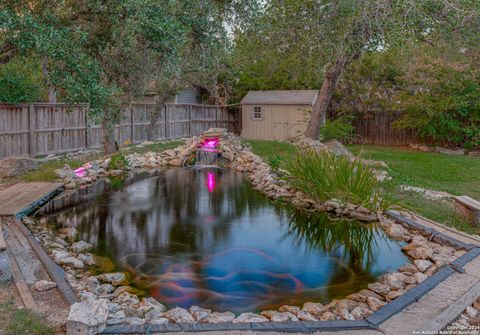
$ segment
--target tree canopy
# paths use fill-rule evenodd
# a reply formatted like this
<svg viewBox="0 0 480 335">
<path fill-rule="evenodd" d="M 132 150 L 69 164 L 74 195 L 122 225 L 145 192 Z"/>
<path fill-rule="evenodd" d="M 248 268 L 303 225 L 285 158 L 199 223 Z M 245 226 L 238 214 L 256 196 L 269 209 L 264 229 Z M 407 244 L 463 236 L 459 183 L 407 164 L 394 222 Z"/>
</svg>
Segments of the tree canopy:
<svg viewBox="0 0 480 335">
<path fill-rule="evenodd" d="M 0 39 L 3 63 L 19 55 L 35 56 L 45 66 L 49 81 L 64 101 L 74 103 L 89 103 L 91 115 L 101 116 L 105 135 L 104 141 L 107 151 L 113 150 L 111 125 L 121 107 L 135 98 L 143 95 L 151 82 L 163 82 L 179 77 L 184 83 L 186 76 L 194 78 L 212 66 L 213 55 L 221 47 L 224 33 L 219 7 L 212 1 L 196 1 L 192 2 L 151 0 L 105 1 L 43 1 L 7 1 L 0 6 Z"/>
<path fill-rule="evenodd" d="M 279 1 L 237 0 L 164 1 L 160 0 L 92 1 L 4 0 L 0 6 L 0 78 L 4 83 L 1 99 L 7 102 L 19 102 L 57 94 L 60 100 L 73 103 L 89 103 L 91 115 L 103 121 L 105 149 L 112 151 L 112 126 L 121 108 L 153 88 L 160 104 L 187 85 L 203 87 L 216 103 L 238 102 L 249 89 L 321 89 L 306 132 L 307 137 L 318 138 L 327 110 L 332 109 L 342 112 L 392 107 L 392 101 L 402 101 L 396 107 L 406 110 L 412 117 L 397 122 L 400 127 L 421 127 L 411 122 L 432 114 L 425 110 L 452 110 L 441 97 L 457 89 L 455 105 L 474 111 L 473 102 L 478 91 L 475 81 L 480 27 L 480 2 L 473 0 L 286 0 Z M 456 81 L 456 84 L 439 86 L 434 84 L 442 80 Z M 425 67 L 451 74 L 440 77 Z M 414 111 L 413 106 L 419 103 L 425 104 L 427 109 Z M 425 88 L 422 94 L 411 88 L 416 85 Z M 458 92 L 468 92 L 468 87 L 475 87 L 472 92 L 459 97 Z M 449 59 L 442 58 L 443 50 L 450 55 Z M 422 133 L 433 135 L 423 128 Z M 468 62 L 468 70 L 461 71 Z"/>
</svg>

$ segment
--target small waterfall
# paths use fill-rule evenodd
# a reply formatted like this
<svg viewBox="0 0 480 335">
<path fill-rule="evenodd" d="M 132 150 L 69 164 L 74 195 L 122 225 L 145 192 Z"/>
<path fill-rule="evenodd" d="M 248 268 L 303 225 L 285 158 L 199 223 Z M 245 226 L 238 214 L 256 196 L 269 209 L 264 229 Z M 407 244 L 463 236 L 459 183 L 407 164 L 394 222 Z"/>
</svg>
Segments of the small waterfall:
<svg viewBox="0 0 480 335">
<path fill-rule="evenodd" d="M 210 165 L 214 165 L 219 157 L 219 152 L 218 154 L 217 146 L 219 142 L 219 137 L 206 137 L 198 147 L 196 152 L 196 156 L 195 165 L 206 166 Z"/>
<path fill-rule="evenodd" d="M 199 148 L 196 152 L 196 156 L 195 165 L 214 165 L 214 164 L 217 160 L 219 156 L 218 152 L 214 151 L 206 151 Z"/>
</svg>

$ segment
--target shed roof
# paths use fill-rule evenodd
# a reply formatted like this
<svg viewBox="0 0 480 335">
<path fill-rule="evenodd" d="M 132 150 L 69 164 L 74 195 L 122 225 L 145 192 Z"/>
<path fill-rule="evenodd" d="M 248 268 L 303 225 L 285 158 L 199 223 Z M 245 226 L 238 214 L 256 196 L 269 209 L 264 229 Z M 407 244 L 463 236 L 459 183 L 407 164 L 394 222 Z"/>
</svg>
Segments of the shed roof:
<svg viewBox="0 0 480 335">
<path fill-rule="evenodd" d="M 249 91 L 243 99 L 242 98 L 241 104 L 270 104 L 293 105 L 313 105 L 317 98 L 319 90 L 267 90 L 265 91 Z"/>
</svg>

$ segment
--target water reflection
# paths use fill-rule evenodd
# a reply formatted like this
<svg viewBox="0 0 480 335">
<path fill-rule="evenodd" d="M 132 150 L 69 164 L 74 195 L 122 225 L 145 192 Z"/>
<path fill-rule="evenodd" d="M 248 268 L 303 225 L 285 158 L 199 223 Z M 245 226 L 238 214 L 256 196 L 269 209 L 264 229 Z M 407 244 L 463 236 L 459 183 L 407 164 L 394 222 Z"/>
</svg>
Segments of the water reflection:
<svg viewBox="0 0 480 335">
<path fill-rule="evenodd" d="M 333 221 L 324 215 L 306 216 L 286 206 L 271 202 L 257 192 L 237 173 L 227 170 L 206 168 L 171 170 L 154 177 L 126 186 L 120 191 L 105 190 L 88 201 L 50 214 L 50 222 L 74 226 L 79 230 L 80 238 L 95 245 L 95 253 L 112 258 L 120 270 L 129 270 L 133 275 L 135 284 L 168 305 L 187 307 L 194 304 L 219 310 L 241 311 L 274 308 L 282 304 L 301 304 L 306 301 L 324 301 L 349 294 L 364 287 L 384 272 L 396 269 L 407 261 L 401 252 L 397 243 L 388 239 L 376 227 L 342 221 Z"/>
</svg>

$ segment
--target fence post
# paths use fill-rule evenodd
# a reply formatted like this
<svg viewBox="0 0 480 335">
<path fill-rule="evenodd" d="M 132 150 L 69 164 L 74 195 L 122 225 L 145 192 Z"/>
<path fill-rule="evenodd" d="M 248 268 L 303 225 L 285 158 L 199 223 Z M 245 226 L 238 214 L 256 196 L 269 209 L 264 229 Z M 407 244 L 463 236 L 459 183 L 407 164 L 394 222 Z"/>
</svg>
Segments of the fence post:
<svg viewBox="0 0 480 335">
<path fill-rule="evenodd" d="M 215 109 L 215 127 L 218 128 L 218 106 L 216 106 Z"/>
<path fill-rule="evenodd" d="M 30 156 L 34 156 L 35 152 L 34 137 L 34 119 L 35 115 L 34 114 L 34 108 L 35 108 L 33 103 L 30 103 L 29 106 L 29 118 L 28 116 L 29 122 L 29 154 Z"/>
<path fill-rule="evenodd" d="M 134 113 L 133 108 L 130 104 L 130 108 L 131 126 L 131 144 L 134 144 L 135 142 L 135 130 L 134 117 Z"/>
<path fill-rule="evenodd" d="M 165 139 L 168 139 L 168 135 L 167 132 L 168 128 L 167 123 L 167 106 L 168 105 L 164 104 L 164 129 L 165 127 L 164 131 Z"/>
<path fill-rule="evenodd" d="M 189 127 L 188 132 L 189 136 L 192 136 L 192 128 L 191 130 L 192 126 L 192 105 L 188 105 L 189 124 Z"/>
<path fill-rule="evenodd" d="M 88 139 L 89 135 L 88 130 L 88 122 L 87 111 L 85 107 L 83 106 L 81 107 L 84 112 L 84 119 L 85 133 L 84 131 L 85 139 L 85 148 L 88 149 L 89 149 L 89 143 Z"/>
</svg>

